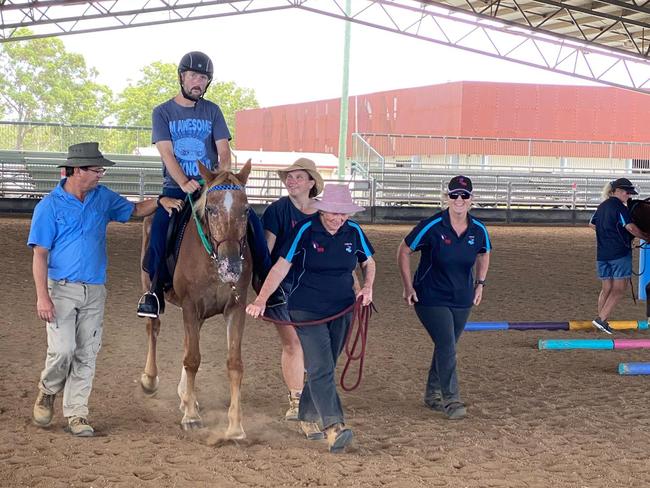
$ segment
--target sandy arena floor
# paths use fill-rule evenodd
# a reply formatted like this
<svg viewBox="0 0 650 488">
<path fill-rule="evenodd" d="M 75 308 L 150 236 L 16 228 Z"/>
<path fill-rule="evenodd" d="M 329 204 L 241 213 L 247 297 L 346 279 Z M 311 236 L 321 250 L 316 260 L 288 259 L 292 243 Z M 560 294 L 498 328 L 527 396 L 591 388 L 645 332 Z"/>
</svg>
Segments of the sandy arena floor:
<svg viewBox="0 0 650 488">
<path fill-rule="evenodd" d="M 25 244 L 30 220 L 8 217 L 0 220 L 0 391 L 0 487 L 225 487 L 248 486 L 522 487 L 645 487 L 650 485 L 650 410 L 647 377 L 620 377 L 616 372 L 618 362 L 650 360 L 648 351 L 537 351 L 538 338 L 601 337 L 595 332 L 467 332 L 459 345 L 459 375 L 469 418 L 454 423 L 422 407 L 422 392 L 433 346 L 412 310 L 403 305 L 395 259 L 396 247 L 409 228 L 405 226 L 365 226 L 377 252 L 378 274 L 374 296 L 380 312 L 372 319 L 364 380 L 358 390 L 342 395 L 349 425 L 355 432 L 355 442 L 345 455 L 329 455 L 323 441 L 307 441 L 298 434 L 296 424 L 284 421 L 285 393 L 279 366 L 280 347 L 274 329 L 263 322 L 248 320 L 244 343 L 245 372 L 243 390 L 244 426 L 249 439 L 235 444 L 218 442 L 225 428 L 228 391 L 224 357 L 225 333 L 221 318 L 208 320 L 202 334 L 203 363 L 198 377 L 199 395 L 206 429 L 192 433 L 181 432 L 176 389 L 181 367 L 182 333 L 179 310 L 172 307 L 165 316 L 159 344 L 160 390 L 153 399 L 142 394 L 138 381 L 147 351 L 144 324 L 134 313 L 139 293 L 138 260 L 141 228 L 137 223 L 111 225 L 109 232 L 109 292 L 104 335 L 90 407 L 98 437 L 78 440 L 65 433 L 59 398 L 53 427 L 43 431 L 31 424 L 30 416 L 45 352 L 45 330 L 36 317 L 30 251 Z M 483 304 L 475 309 L 470 320 L 551 320 L 590 319 L 594 315 L 599 284 L 594 274 L 594 233 L 587 228 L 489 227 L 495 245 Z M 644 304 L 634 305 L 628 294 L 614 319 L 643 319 Z M 617 332 L 617 337 L 649 337 L 648 332 Z"/>
</svg>

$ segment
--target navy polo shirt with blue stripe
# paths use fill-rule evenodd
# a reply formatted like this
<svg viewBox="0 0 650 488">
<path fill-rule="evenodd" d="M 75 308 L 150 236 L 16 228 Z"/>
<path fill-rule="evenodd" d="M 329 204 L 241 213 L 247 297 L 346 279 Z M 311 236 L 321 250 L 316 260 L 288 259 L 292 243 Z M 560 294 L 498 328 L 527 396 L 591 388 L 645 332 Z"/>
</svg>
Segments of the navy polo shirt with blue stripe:
<svg viewBox="0 0 650 488">
<path fill-rule="evenodd" d="M 374 254 L 374 249 L 359 225 L 348 219 L 334 235 L 325 230 L 317 214 L 295 226 L 291 235 L 280 251 L 280 255 L 294 267 L 292 289 L 288 302 L 288 310 L 306 311 L 326 317 L 338 313 L 353 304 L 355 300 L 352 273 L 358 263 L 363 263 Z"/>
<path fill-rule="evenodd" d="M 619 259 L 628 255 L 631 253 L 631 244 L 633 237 L 624 227 L 632 222 L 628 208 L 621 200 L 616 197 L 612 196 L 600 204 L 591 219 L 590 223 L 596 227 L 597 247 L 597 260 L 602 261 Z"/>
<path fill-rule="evenodd" d="M 262 222 L 264 230 L 268 231 L 275 235 L 276 239 L 273 250 L 271 252 L 271 259 L 274 264 L 277 260 L 283 245 L 290 236 L 292 230 L 298 222 L 310 217 L 310 215 L 305 214 L 296 207 L 287 195 L 277 200 L 267 207 L 262 217 Z"/>
<path fill-rule="evenodd" d="M 457 308 L 471 307 L 474 295 L 473 274 L 472 270 L 478 254 L 489 252 L 492 248 L 488 233 L 484 224 L 468 214 L 468 228 L 461 236 L 457 236 L 450 223 L 449 211 L 445 210 L 422 221 L 403 239 L 412 251 L 420 251 L 421 255 L 419 264 L 413 279 L 413 285 L 418 297 L 418 304 L 428 306 L 445 306 Z"/>
</svg>

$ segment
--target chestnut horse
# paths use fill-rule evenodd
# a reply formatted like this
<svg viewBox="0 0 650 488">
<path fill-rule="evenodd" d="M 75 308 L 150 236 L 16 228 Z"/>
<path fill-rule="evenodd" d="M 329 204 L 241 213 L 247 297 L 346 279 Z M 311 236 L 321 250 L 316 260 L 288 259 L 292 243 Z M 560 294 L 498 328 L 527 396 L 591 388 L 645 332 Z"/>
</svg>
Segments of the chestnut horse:
<svg viewBox="0 0 650 488">
<path fill-rule="evenodd" d="M 195 381 L 201 358 L 199 342 L 201 326 L 207 318 L 222 313 L 226 322 L 228 350 L 227 366 L 230 383 L 231 402 L 228 413 L 229 424 L 225 436 L 229 439 L 244 439 L 245 435 L 241 422 L 240 390 L 243 373 L 241 347 L 245 318 L 245 310 L 248 287 L 251 281 L 252 267 L 251 254 L 246 239 L 248 203 L 244 188 L 251 169 L 250 159 L 237 175 L 227 171 L 210 172 L 202 164 L 198 164 L 201 175 L 205 181 L 201 196 L 194 204 L 200 226 L 193 219 L 189 222 L 183 236 L 173 277 L 173 289 L 166 292 L 165 298 L 182 309 L 185 336 L 183 366 L 177 392 L 180 398 L 180 408 L 184 415 L 180 424 L 184 430 L 202 427 L 195 390 Z M 154 393 L 158 387 L 158 372 L 156 360 L 156 344 L 160 329 L 160 318 L 147 320 L 148 350 L 145 367 L 141 379 L 141 386 L 146 393 Z M 150 221 L 145 221 L 143 234 L 142 255 L 148 247 Z M 149 290 L 149 278 L 147 272 L 142 272 L 143 290 Z M 199 227 L 204 235 L 205 242 L 199 232 Z"/>
</svg>

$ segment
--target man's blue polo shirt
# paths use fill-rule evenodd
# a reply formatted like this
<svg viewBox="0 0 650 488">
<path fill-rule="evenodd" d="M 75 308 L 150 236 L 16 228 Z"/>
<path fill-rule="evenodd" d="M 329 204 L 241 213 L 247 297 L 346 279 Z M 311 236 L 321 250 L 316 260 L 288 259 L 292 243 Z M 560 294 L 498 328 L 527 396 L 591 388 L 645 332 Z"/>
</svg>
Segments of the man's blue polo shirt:
<svg viewBox="0 0 650 488">
<path fill-rule="evenodd" d="M 474 294 L 473 275 L 472 270 L 478 254 L 489 252 L 492 248 L 488 233 L 484 224 L 468 214 L 468 228 L 461 236 L 457 236 L 450 223 L 449 211 L 445 210 L 422 221 L 404 238 L 411 251 L 421 251 L 421 258 L 413 280 L 413 285 L 418 297 L 418 304 L 428 306 L 445 306 L 457 308 L 466 308 L 472 306 Z"/>
<path fill-rule="evenodd" d="M 355 221 L 347 220 L 333 236 L 326 231 L 321 222 L 318 213 L 296 226 L 280 251 L 280 255 L 294 266 L 292 289 L 288 302 L 288 309 L 311 312 L 325 317 L 338 313 L 353 304 L 355 300 L 352 273 L 358 263 L 363 263 L 374 254 L 374 250 L 361 228 Z"/>
<path fill-rule="evenodd" d="M 49 250 L 48 267 L 48 278 L 55 280 L 67 280 L 73 282 L 92 284 L 104 284 L 106 280 L 107 255 L 106 250 L 106 229 L 110 221 L 127 222 L 136 206 L 117 193 L 101 185 L 87 193 L 83 202 L 64 190 L 65 177 L 57 187 L 40 202 L 35 207 L 28 239 L 28 246 L 39 246 Z"/>
<path fill-rule="evenodd" d="M 602 261 L 619 259 L 628 255 L 631 253 L 631 244 L 633 237 L 624 227 L 632 222 L 628 208 L 621 200 L 616 197 L 612 196 L 600 204 L 589 222 L 596 227 L 597 247 L 597 260 Z"/>
</svg>

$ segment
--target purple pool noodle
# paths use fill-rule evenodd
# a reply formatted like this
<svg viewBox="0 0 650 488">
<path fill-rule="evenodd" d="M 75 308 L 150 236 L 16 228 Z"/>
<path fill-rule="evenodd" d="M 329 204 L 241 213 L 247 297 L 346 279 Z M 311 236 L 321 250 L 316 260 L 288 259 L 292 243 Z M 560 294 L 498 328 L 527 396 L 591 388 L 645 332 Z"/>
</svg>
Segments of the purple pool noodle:
<svg viewBox="0 0 650 488">
<path fill-rule="evenodd" d="M 520 330 L 569 330 L 569 322 L 509 322 L 509 329 Z"/>
</svg>

